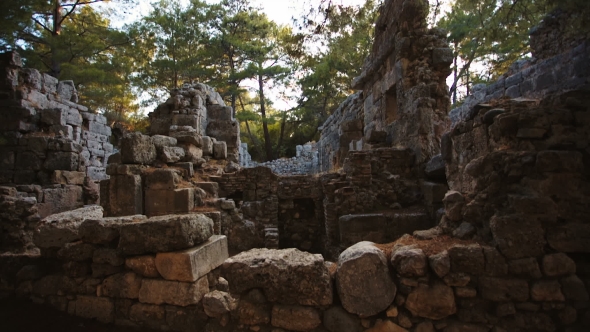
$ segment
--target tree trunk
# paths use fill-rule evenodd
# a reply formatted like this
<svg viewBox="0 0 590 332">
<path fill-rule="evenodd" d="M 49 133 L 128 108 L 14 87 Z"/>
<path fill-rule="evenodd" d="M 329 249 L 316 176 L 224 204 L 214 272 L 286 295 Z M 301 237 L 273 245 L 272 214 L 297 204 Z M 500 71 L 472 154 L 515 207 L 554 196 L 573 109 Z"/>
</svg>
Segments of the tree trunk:
<svg viewBox="0 0 590 332">
<path fill-rule="evenodd" d="M 273 154 L 268 126 L 266 114 L 264 94 L 264 84 L 262 74 L 258 74 L 259 91 L 260 105 L 261 116 L 262 116 L 264 139 L 266 158 L 267 162 L 268 161 L 272 160 Z"/>
<path fill-rule="evenodd" d="M 262 152 L 258 143 L 257 144 L 258 141 L 251 131 L 248 120 L 246 118 L 245 123 L 250 140 L 252 143 L 254 149 L 257 150 L 258 154 L 261 156 L 262 156 Z M 245 109 L 241 96 L 238 96 L 238 97 L 242 110 L 245 111 Z"/>
<path fill-rule="evenodd" d="M 455 82 L 457 81 L 458 69 L 457 65 L 458 55 L 458 50 L 457 52 L 458 47 L 458 43 L 456 42 L 454 43 L 455 47 L 454 62 L 453 77 L 453 81 Z M 452 92 L 452 103 L 454 106 L 457 102 L 457 89 L 455 88 Z"/>
<path fill-rule="evenodd" d="M 61 70 L 61 61 L 59 58 L 58 52 L 57 39 L 61 33 L 62 26 L 61 25 L 62 13 L 62 8 L 60 0 L 54 0 L 53 20 L 53 24 L 51 34 L 50 53 L 51 51 L 51 66 L 49 74 L 55 78 L 59 78 Z"/>
<path fill-rule="evenodd" d="M 281 147 L 282 147 L 285 129 L 286 123 L 286 112 L 284 112 L 281 120 L 280 133 L 276 151 L 277 151 L 277 158 L 281 152 Z"/>
</svg>

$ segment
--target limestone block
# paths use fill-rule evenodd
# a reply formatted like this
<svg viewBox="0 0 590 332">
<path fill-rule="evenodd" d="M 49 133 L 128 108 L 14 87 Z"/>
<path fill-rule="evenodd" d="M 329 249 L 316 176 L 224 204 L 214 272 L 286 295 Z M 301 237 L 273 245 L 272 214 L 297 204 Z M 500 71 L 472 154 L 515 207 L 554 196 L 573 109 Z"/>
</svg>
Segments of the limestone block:
<svg viewBox="0 0 590 332">
<path fill-rule="evenodd" d="M 139 275 L 149 278 L 159 278 L 160 276 L 155 263 L 155 256 L 151 255 L 146 255 L 142 256 L 131 257 L 127 258 L 125 262 L 125 266 L 133 271 Z"/>
<path fill-rule="evenodd" d="M 74 307 L 74 315 L 85 318 L 93 318 L 103 323 L 110 323 L 114 321 L 114 305 L 113 300 L 105 297 L 85 296 L 79 295 L 73 303 Z"/>
<path fill-rule="evenodd" d="M 73 152 L 49 152 L 46 159 L 44 163 L 44 168 L 47 170 L 56 170 L 77 171 L 79 167 L 80 158 L 79 153 Z"/>
<path fill-rule="evenodd" d="M 140 255 L 146 253 L 150 253 L 165 252 L 190 248 L 206 241 L 213 234 L 213 223 L 211 219 L 201 214 L 188 214 L 184 215 L 169 215 L 149 218 L 148 220 L 122 225 L 120 229 L 120 239 L 118 247 L 125 255 Z"/>
<path fill-rule="evenodd" d="M 201 139 L 201 147 L 204 156 L 209 156 L 213 155 L 213 141 L 211 137 L 207 136 L 202 136 Z"/>
<path fill-rule="evenodd" d="M 121 142 L 121 158 L 123 163 L 130 164 L 144 164 L 148 165 L 152 163 L 156 160 L 156 149 L 150 137 L 136 132 L 135 133 L 131 133 L 124 136 Z"/>
<path fill-rule="evenodd" d="M 429 264 L 432 270 L 441 278 L 448 274 L 450 271 L 450 259 L 447 251 L 446 250 L 439 253 L 429 256 Z"/>
<path fill-rule="evenodd" d="M 125 216 L 143 214 L 143 188 L 141 176 L 137 175 L 117 175 L 115 176 L 111 176 L 109 180 L 105 180 L 101 181 L 101 189 L 105 190 L 104 195 L 101 195 L 101 204 L 105 209 L 109 216 Z"/>
<path fill-rule="evenodd" d="M 89 131 L 102 135 L 107 136 L 111 136 L 112 132 L 111 128 L 107 125 L 104 124 L 97 121 L 88 121 Z"/>
<path fill-rule="evenodd" d="M 78 110 L 74 109 L 69 109 L 67 114 L 66 123 L 66 124 L 79 127 L 82 126 L 83 120 Z"/>
<path fill-rule="evenodd" d="M 163 162 L 168 163 L 175 163 L 179 161 L 185 157 L 185 151 L 183 148 L 179 147 L 163 147 L 160 156 L 160 158 Z"/>
<path fill-rule="evenodd" d="M 100 289 L 101 295 L 104 296 L 114 298 L 119 298 L 138 299 L 140 290 L 143 278 L 132 272 L 125 273 L 115 274 L 108 277 L 104 280 Z"/>
<path fill-rule="evenodd" d="M 92 259 L 94 263 L 103 264 L 109 264 L 115 266 L 119 266 L 125 264 L 125 258 L 117 249 L 107 248 L 102 247 L 98 248 L 94 251 Z"/>
<path fill-rule="evenodd" d="M 99 219 L 89 219 L 81 223 L 79 230 L 80 237 L 85 243 L 102 244 L 108 244 L 119 238 L 119 228 L 122 224 L 142 221 L 147 219 L 147 217 L 143 215 L 132 215 L 134 216 L 118 217 L 111 217 Z"/>
<path fill-rule="evenodd" d="M 149 131 L 150 129 L 150 134 L 155 135 L 168 135 L 170 132 L 170 127 L 172 123 L 171 119 L 169 118 L 150 118 L 150 124 Z"/>
<path fill-rule="evenodd" d="M 234 310 L 237 306 L 237 300 L 232 297 L 229 293 L 221 291 L 216 290 L 206 294 L 203 298 L 203 304 L 204 310 L 207 316 L 217 318 L 222 316 Z"/>
<path fill-rule="evenodd" d="M 216 142 L 214 143 L 213 144 L 213 156 L 214 158 L 219 160 L 223 160 L 227 159 L 227 146 L 226 142 Z"/>
<path fill-rule="evenodd" d="M 45 217 L 53 213 L 58 213 L 64 211 L 73 210 L 79 208 L 84 204 L 83 197 L 83 191 L 81 186 L 73 185 L 62 185 L 61 187 L 53 188 L 43 189 L 43 202 L 37 205 L 40 216 Z"/>
<path fill-rule="evenodd" d="M 232 108 L 228 106 L 214 105 L 209 105 L 207 108 L 207 116 L 210 122 L 211 121 L 231 121 L 233 118 L 233 112 Z"/>
<path fill-rule="evenodd" d="M 74 103 L 78 101 L 78 97 L 74 82 L 70 80 L 63 80 L 65 81 L 60 81 L 57 85 L 57 93 L 63 100 L 70 101 L 74 102 Z"/>
<path fill-rule="evenodd" d="M 56 109 L 45 109 L 41 110 L 41 120 L 44 124 L 51 125 L 59 125 L 64 126 L 67 124 L 68 112 L 67 110 L 54 108 Z"/>
<path fill-rule="evenodd" d="M 172 132 L 170 135 L 176 139 L 178 143 L 191 144 L 197 147 L 201 147 L 202 145 L 202 137 L 197 132 L 187 131 L 175 131 L 177 132 Z"/>
<path fill-rule="evenodd" d="M 149 216 L 153 216 L 169 214 L 184 213 L 188 213 L 192 211 L 195 205 L 195 201 L 194 188 L 182 188 L 184 189 L 162 190 L 146 190 L 145 209 L 145 214 Z"/>
<path fill-rule="evenodd" d="M 252 249 L 227 259 L 221 267 L 221 274 L 229 282 L 232 293 L 240 293 L 251 288 L 262 288 L 269 301 L 287 304 L 314 305 L 328 305 L 332 303 L 332 290 L 330 274 L 324 263 L 323 257 L 294 249 L 275 250 L 267 249 Z"/>
<path fill-rule="evenodd" d="M 189 126 L 196 129 L 199 129 L 199 119 L 198 115 L 176 114 L 175 113 L 172 117 L 172 125 L 183 126 Z"/>
<path fill-rule="evenodd" d="M 355 215 L 345 215 L 340 217 L 338 221 L 340 232 L 340 241 L 343 246 L 349 246 L 361 241 L 370 241 L 378 243 L 385 243 L 386 239 L 386 235 L 383 230 L 387 229 L 387 218 L 382 214 L 359 214 Z"/>
<path fill-rule="evenodd" d="M 155 304 L 159 305 L 163 303 L 181 306 L 186 306 L 199 303 L 205 294 L 209 292 L 209 287 L 207 277 L 203 277 L 195 282 L 190 283 L 152 279 L 143 279 L 140 291 L 139 292 L 139 301 L 143 303 Z"/>
<path fill-rule="evenodd" d="M 42 220 L 34 233 L 34 241 L 35 245 L 41 248 L 61 247 L 67 243 L 72 242 L 79 239 L 78 228 L 85 219 L 100 219 L 103 215 L 103 209 L 99 206 L 89 206 L 82 208 L 52 215 Z"/>
<path fill-rule="evenodd" d="M 181 182 L 182 178 L 180 171 L 175 169 L 166 168 L 164 169 L 160 169 L 150 170 L 145 177 L 145 183 L 146 189 L 153 190 L 171 190 L 176 189 L 177 185 Z"/>
<path fill-rule="evenodd" d="M 420 284 L 408 295 L 405 305 L 412 315 L 430 319 L 437 320 L 445 318 L 455 313 L 457 309 L 452 288 L 441 283 L 437 283 L 431 286 Z"/>
<path fill-rule="evenodd" d="M 62 260 L 69 261 L 83 261 L 92 259 L 94 253 L 95 247 L 91 244 L 83 243 L 81 240 L 76 242 L 66 243 L 57 253 L 57 257 Z"/>
<path fill-rule="evenodd" d="M 392 265 L 401 276 L 408 277 L 417 277 L 424 276 L 428 269 L 428 264 L 426 256 L 421 249 L 415 248 L 412 246 L 402 246 L 394 249 L 391 255 L 391 261 Z"/>
<path fill-rule="evenodd" d="M 184 160 L 188 162 L 191 162 L 197 165 L 198 165 L 202 164 L 201 160 L 202 160 L 203 153 L 202 149 L 192 144 L 188 144 L 184 143 L 186 144 L 181 144 L 182 149 L 183 148 L 185 156 Z"/>
<path fill-rule="evenodd" d="M 219 189 L 219 184 L 216 182 L 196 182 L 195 186 L 204 190 L 205 190 L 210 197 L 218 197 Z"/>
<path fill-rule="evenodd" d="M 534 283 L 531 287 L 531 299 L 535 301 L 544 302 L 562 302 L 566 300 L 562 292 L 560 283 L 556 280 L 542 280 Z"/>
<path fill-rule="evenodd" d="M 475 244 L 470 245 L 455 245 L 448 250 L 451 263 L 451 271 L 458 273 L 466 273 L 474 275 L 480 275 L 484 273 L 485 269 L 485 258 L 481 246 Z"/>
<path fill-rule="evenodd" d="M 159 273 L 164 279 L 189 282 L 195 281 L 219 266 L 229 257 L 228 250 L 227 237 L 220 235 L 213 235 L 204 243 L 194 248 L 176 252 L 162 253 L 157 253 L 155 263 Z"/>
<path fill-rule="evenodd" d="M 341 253 L 338 260 L 338 266 L 336 278 L 337 284 L 337 288 L 343 306 L 348 312 L 364 316 L 371 316 L 385 310 L 392 302 L 396 293 L 396 287 L 389 273 L 389 269 L 385 255 L 380 249 L 376 248 L 372 242 L 364 241 L 356 244 L 350 247 Z"/>
<path fill-rule="evenodd" d="M 266 304 L 256 303 L 246 300 L 240 300 L 238 308 L 238 315 L 240 324 L 253 325 L 258 325 L 260 324 L 265 325 L 270 323 L 270 310 Z"/>
<path fill-rule="evenodd" d="M 83 185 L 86 174 L 83 172 L 71 171 L 57 170 L 52 173 L 51 178 L 52 183 L 60 184 L 77 185 Z"/>
<path fill-rule="evenodd" d="M 307 331 L 312 330 L 319 326 L 321 323 L 319 312 L 315 308 L 290 305 L 275 304 L 273 307 L 271 317 L 271 324 L 276 327 L 283 328 L 287 330 L 298 331 Z"/>
<path fill-rule="evenodd" d="M 509 215 L 507 216 L 494 216 L 490 221 L 490 227 L 493 237 L 503 255 L 510 259 L 514 259 L 528 257 L 535 257 L 543 254 L 545 242 L 545 233 L 538 219 L 533 217 L 529 217 L 516 215 Z M 548 239 L 551 235 L 551 232 L 548 232 Z"/>
</svg>

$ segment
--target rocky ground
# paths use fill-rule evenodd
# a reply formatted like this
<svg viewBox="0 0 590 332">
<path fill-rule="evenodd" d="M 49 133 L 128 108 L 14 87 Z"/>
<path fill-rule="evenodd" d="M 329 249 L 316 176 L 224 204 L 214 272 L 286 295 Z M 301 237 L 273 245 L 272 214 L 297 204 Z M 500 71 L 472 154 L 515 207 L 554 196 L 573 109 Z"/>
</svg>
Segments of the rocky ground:
<svg viewBox="0 0 590 332">
<path fill-rule="evenodd" d="M 41 331 L 50 332 L 57 331 L 61 332 L 65 331 L 74 332 L 126 332 L 137 331 L 137 329 L 126 327 L 115 326 L 111 324 L 102 324 L 93 320 L 79 318 L 43 305 L 37 305 L 26 301 L 13 299 L 2 299 L 0 302 L 0 321 L 2 321 L 1 330 L 4 332 L 20 332 Z M 148 332 L 152 330 L 141 329 Z"/>
</svg>

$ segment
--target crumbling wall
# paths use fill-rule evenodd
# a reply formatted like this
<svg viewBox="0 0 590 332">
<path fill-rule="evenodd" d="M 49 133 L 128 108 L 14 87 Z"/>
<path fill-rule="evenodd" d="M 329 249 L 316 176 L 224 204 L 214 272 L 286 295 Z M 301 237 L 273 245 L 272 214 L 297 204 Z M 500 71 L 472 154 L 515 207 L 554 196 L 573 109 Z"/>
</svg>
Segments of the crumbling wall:
<svg viewBox="0 0 590 332">
<path fill-rule="evenodd" d="M 14 52 L 0 54 L 0 67 L 2 71 L 0 85 L 0 111 L 3 116 L 0 126 L 0 183 L 3 187 L 0 196 L 2 211 L 0 218 L 0 251 L 21 252 L 35 251 L 35 247 L 31 240 L 31 233 L 39 219 L 54 213 L 75 209 L 83 205 L 96 203 L 98 199 L 98 188 L 95 182 L 108 177 L 105 172 L 107 159 L 113 151 L 113 147 L 109 142 L 111 131 L 104 116 L 93 113 L 78 103 L 78 95 L 72 81 L 61 81 L 33 69 L 23 68 L 20 56 Z"/>
<path fill-rule="evenodd" d="M 558 8 L 544 17 L 541 22 L 530 31 L 530 45 L 532 49 L 532 54 L 535 60 L 542 60 L 557 56 L 558 55 L 570 51 L 588 38 L 587 33 L 587 29 L 580 29 L 572 24 L 573 19 L 581 23 L 580 13 L 565 11 L 562 9 Z"/>
<path fill-rule="evenodd" d="M 314 174 L 318 172 L 319 166 L 319 162 L 317 145 L 314 141 L 303 145 L 296 146 L 296 156 L 291 158 L 283 158 L 271 161 L 260 163 L 252 163 L 248 166 L 261 166 L 270 168 L 275 173 L 279 175 L 297 175 Z"/>
<path fill-rule="evenodd" d="M 567 51 L 547 59 L 532 61 L 518 61 L 512 66 L 511 70 L 495 82 L 486 86 L 484 84 L 473 86 L 472 94 L 463 101 L 462 105 L 452 110 L 448 115 L 454 125 L 462 120 L 468 121 L 476 116 L 480 109 L 477 105 L 482 104 L 505 97 L 510 98 L 531 98 L 538 99 L 575 89 L 584 84 L 590 70 L 590 66 L 587 60 L 589 53 L 589 45 L 586 41 Z"/>
</svg>

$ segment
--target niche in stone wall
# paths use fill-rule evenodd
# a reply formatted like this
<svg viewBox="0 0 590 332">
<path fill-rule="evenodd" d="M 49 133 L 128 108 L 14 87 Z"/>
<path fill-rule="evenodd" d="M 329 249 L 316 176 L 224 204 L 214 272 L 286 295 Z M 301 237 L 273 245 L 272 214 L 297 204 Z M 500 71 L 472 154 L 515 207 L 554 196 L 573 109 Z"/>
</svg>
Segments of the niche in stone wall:
<svg viewBox="0 0 590 332">
<path fill-rule="evenodd" d="M 385 95 L 385 118 L 386 124 L 390 124 L 397 120 L 398 114 L 398 106 L 397 99 L 396 86 L 394 83 L 387 91 Z"/>
<path fill-rule="evenodd" d="M 297 248 L 301 250 L 316 253 L 321 253 L 322 248 L 321 237 L 323 227 L 317 217 L 316 212 L 316 205 L 313 199 L 307 198 L 300 198 L 302 199 L 280 200 L 279 205 L 278 227 L 279 231 L 279 248 Z"/>
</svg>

